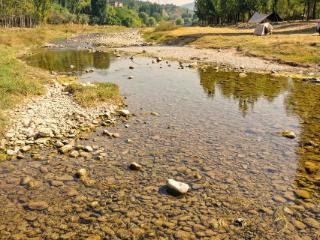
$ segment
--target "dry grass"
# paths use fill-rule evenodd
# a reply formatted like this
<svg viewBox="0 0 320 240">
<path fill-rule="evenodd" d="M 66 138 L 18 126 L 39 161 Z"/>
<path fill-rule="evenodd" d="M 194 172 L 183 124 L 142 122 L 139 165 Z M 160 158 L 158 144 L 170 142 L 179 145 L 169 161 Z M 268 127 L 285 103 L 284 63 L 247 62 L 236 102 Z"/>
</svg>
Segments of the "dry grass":
<svg viewBox="0 0 320 240">
<path fill-rule="evenodd" d="M 71 94 L 72 94 L 76 102 L 78 102 L 81 106 L 86 107 L 93 107 L 106 102 L 111 102 L 120 101 L 119 88 L 118 86 L 112 83 L 99 83 L 87 85 L 76 83 L 72 83 L 66 87 L 66 91 L 67 91 Z"/>
<path fill-rule="evenodd" d="M 123 27 L 102 26 L 73 25 L 48 25 L 40 26 L 36 28 L 28 29 L 15 28 L 9 29 L 0 28 L 0 111 L 0 136 L 4 130 L 8 119 L 6 117 L 6 110 L 11 109 L 17 104 L 22 102 L 26 97 L 41 94 L 45 91 L 43 85 L 49 81 L 50 77 L 47 72 L 28 66 L 17 57 L 34 47 L 38 47 L 46 42 L 58 39 L 66 38 L 83 33 L 98 32 L 112 32 L 124 29 Z"/>
<path fill-rule="evenodd" d="M 234 48 L 245 53 L 276 60 L 300 64 L 319 64 L 320 60 L 320 37 L 315 32 L 315 22 L 309 23 L 300 23 L 281 25 L 275 26 L 275 30 L 273 35 L 260 37 L 252 35 L 254 29 L 242 29 L 234 27 L 182 27 L 177 29 L 166 31 L 151 31 L 149 30 L 145 32 L 146 39 L 155 41 L 176 44 L 180 44 L 178 43 L 193 45 L 200 48 Z"/>
</svg>

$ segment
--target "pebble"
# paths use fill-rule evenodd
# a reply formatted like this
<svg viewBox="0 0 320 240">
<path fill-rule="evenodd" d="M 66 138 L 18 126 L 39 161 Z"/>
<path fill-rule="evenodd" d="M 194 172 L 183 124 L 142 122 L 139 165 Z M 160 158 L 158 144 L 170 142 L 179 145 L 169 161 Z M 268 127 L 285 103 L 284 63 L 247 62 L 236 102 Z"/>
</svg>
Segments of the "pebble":
<svg viewBox="0 0 320 240">
<path fill-rule="evenodd" d="M 188 184 L 174 180 L 175 179 L 168 179 L 167 182 L 167 187 L 169 191 L 169 193 L 178 194 L 178 195 L 185 194 L 189 191 L 190 187 Z"/>
<path fill-rule="evenodd" d="M 87 177 L 88 175 L 88 173 L 86 169 L 82 168 L 78 170 L 76 174 L 76 176 L 80 178 L 83 177 Z"/>
<path fill-rule="evenodd" d="M 84 149 L 86 152 L 93 152 L 93 148 L 90 146 L 85 146 Z"/>
<path fill-rule="evenodd" d="M 63 154 L 70 152 L 73 148 L 73 146 L 68 144 L 66 145 L 65 145 L 59 149 L 59 152 Z"/>
<path fill-rule="evenodd" d="M 302 189 L 297 189 L 299 190 L 295 190 L 294 193 L 299 197 L 304 199 L 308 199 L 311 198 L 311 193 L 309 191 Z"/>
<path fill-rule="evenodd" d="M 240 72 L 239 77 L 243 78 L 247 77 L 247 74 L 245 73 L 241 73 Z"/>
<path fill-rule="evenodd" d="M 286 130 L 282 132 L 282 136 L 287 138 L 292 139 L 296 138 L 296 134 L 292 131 L 290 130 Z"/>
<path fill-rule="evenodd" d="M 143 167 L 139 164 L 135 162 L 133 162 L 129 165 L 129 169 L 136 171 L 140 171 L 142 168 Z"/>
<path fill-rule="evenodd" d="M 48 207 L 48 203 L 44 201 L 30 201 L 27 206 L 30 210 L 37 210 L 41 211 L 42 210 L 46 210 Z"/>
<path fill-rule="evenodd" d="M 306 218 L 302 221 L 308 226 L 316 229 L 320 229 L 320 222 L 313 218 L 308 217 L 310 218 Z"/>
<path fill-rule="evenodd" d="M 130 111 L 125 109 L 121 109 L 123 110 L 118 110 L 118 113 L 122 116 L 126 117 L 130 115 Z"/>
</svg>

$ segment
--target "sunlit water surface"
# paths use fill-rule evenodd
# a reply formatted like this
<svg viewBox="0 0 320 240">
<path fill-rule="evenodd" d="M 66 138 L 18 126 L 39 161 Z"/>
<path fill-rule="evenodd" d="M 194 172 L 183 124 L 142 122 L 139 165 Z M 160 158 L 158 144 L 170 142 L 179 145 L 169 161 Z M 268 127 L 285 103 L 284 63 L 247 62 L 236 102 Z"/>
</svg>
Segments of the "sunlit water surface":
<svg viewBox="0 0 320 240">
<path fill-rule="evenodd" d="M 320 199 L 319 189 L 320 181 L 319 174 L 320 86 L 284 78 L 279 78 L 269 75 L 248 74 L 247 78 L 240 78 L 238 73 L 218 71 L 212 67 L 197 69 L 181 68 L 178 62 L 153 63 L 151 58 L 136 56 L 133 61 L 126 57 L 116 58 L 109 54 L 69 50 L 38 53 L 27 60 L 30 64 L 59 72 L 67 72 L 80 75 L 80 80 L 86 82 L 112 82 L 118 84 L 130 111 L 136 115 L 128 121 L 109 128 L 110 132 L 119 132 L 122 138 L 111 140 L 102 135 L 102 128 L 91 134 L 87 140 L 80 141 L 85 145 L 97 145 L 105 148 L 107 155 L 105 160 L 68 159 L 62 155 L 44 163 L 52 174 L 71 174 L 79 167 L 90 169 L 92 177 L 100 181 L 99 185 L 88 188 L 72 181 L 64 184 L 78 190 L 85 200 L 79 201 L 66 195 L 62 188 L 47 187 L 43 189 L 25 191 L 8 180 L 22 175 L 16 171 L 34 175 L 39 179 L 46 179 L 37 169 L 42 163 L 27 159 L 14 162 L 15 172 L 8 171 L 4 163 L 0 163 L 0 198 L 8 198 L 4 204 L 12 207 L 11 211 L 0 210 L 6 218 L 0 216 L 0 229 L 8 235 L 21 232 L 27 236 L 52 236 L 60 237 L 70 232 L 74 233 L 71 238 L 78 239 L 94 234 L 110 239 L 144 238 L 157 239 L 163 237 L 183 239 L 191 238 L 218 239 L 319 239 Z M 9 231 L 18 216 L 31 215 L 28 211 L 22 208 L 18 200 L 22 191 L 26 199 L 40 195 L 52 204 L 52 209 L 45 213 L 36 213 L 38 220 L 23 220 L 26 226 L 23 230 Z M 166 195 L 162 188 L 167 178 L 173 178 L 190 184 L 192 188 L 188 194 L 179 198 Z M 130 172 L 126 166 L 133 161 L 143 164 L 143 172 Z M 281 136 L 281 131 L 292 129 L 297 135 L 297 139 L 288 139 Z M 102 207 L 98 210 L 86 207 L 91 201 L 99 201 Z M 89 222 L 81 220 L 81 216 L 86 214 L 93 218 Z M 91 73 L 83 73 L 90 68 L 96 69 Z M 156 112 L 160 116 L 153 116 L 150 112 Z M 132 143 L 125 143 L 130 138 Z M 73 216 L 76 220 L 70 221 Z"/>
</svg>

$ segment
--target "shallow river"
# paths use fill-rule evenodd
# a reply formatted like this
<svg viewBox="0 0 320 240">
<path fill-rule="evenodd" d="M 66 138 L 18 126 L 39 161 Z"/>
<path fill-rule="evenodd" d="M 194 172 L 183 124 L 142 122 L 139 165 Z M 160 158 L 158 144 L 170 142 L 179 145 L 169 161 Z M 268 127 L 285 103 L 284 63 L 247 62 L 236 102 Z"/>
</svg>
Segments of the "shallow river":
<svg viewBox="0 0 320 240">
<path fill-rule="evenodd" d="M 183 68 L 176 62 L 152 63 L 153 59 L 136 56 L 133 61 L 126 57 L 117 58 L 106 53 L 92 53 L 68 50 L 43 52 L 28 59 L 29 64 L 60 72 L 76 71 L 82 82 L 113 82 L 119 85 L 129 110 L 135 114 L 128 122 L 121 122 L 107 129 L 121 134 L 119 139 L 110 139 L 102 135 L 103 127 L 90 134 L 86 140 L 78 140 L 81 145 L 93 145 L 106 151 L 106 157 L 100 160 L 80 157 L 76 159 L 57 154 L 55 150 L 45 150 L 40 160 L 30 158 L 0 163 L 0 201 L 3 206 L 0 210 L 0 239 L 85 239 L 89 236 L 106 239 L 302 239 L 320 239 L 320 196 L 319 155 L 320 133 L 320 85 L 267 75 L 249 74 L 244 78 L 240 78 L 238 73 L 218 71 L 213 67 L 199 69 Z M 174 197 L 167 194 L 163 188 L 168 177 L 191 184 L 191 191 L 183 197 Z M 80 166 L 88 169 L 92 178 L 98 181 L 96 185 L 88 187 L 70 177 Z M 41 211 L 30 211 L 22 206 L 31 199 L 44 200 L 49 203 L 49 209 Z M 42 182 L 41 188 L 26 189 L 18 183 L 24 175 L 32 176 Z M 133 161 L 143 164 L 143 172 L 133 172 L 127 169 L 128 164 Z M 281 131 L 292 129 L 298 135 L 294 140 L 281 137 Z M 63 183 L 60 187 L 49 183 L 58 176 Z M 95 72 L 83 73 L 87 68 L 94 68 Z M 69 194 L 73 190 L 78 194 Z"/>
</svg>

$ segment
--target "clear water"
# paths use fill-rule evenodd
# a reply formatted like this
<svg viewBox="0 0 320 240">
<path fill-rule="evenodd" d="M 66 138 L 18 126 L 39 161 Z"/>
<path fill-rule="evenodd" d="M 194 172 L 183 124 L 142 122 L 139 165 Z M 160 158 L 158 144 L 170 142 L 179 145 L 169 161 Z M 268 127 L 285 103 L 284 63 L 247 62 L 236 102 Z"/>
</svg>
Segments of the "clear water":
<svg viewBox="0 0 320 240">
<path fill-rule="evenodd" d="M 27 62 L 50 70 L 68 72 L 68 65 L 82 66 L 75 70 L 82 71 L 88 67 L 95 67 L 95 72 L 80 75 L 80 80 L 88 82 L 113 82 L 118 84 L 131 112 L 136 115 L 127 122 L 117 124 L 108 130 L 120 133 L 121 138 L 111 140 L 102 135 L 102 128 L 91 134 L 80 144 L 100 146 L 106 150 L 108 156 L 102 161 L 69 158 L 64 156 L 50 156 L 49 168 L 51 172 L 61 172 L 71 174 L 79 166 L 86 167 L 99 182 L 97 186 L 87 188 L 76 182 L 69 184 L 87 197 L 85 203 L 74 201 L 55 188 L 46 189 L 46 196 L 56 209 L 39 218 L 39 223 L 27 229 L 35 230 L 46 224 L 47 230 L 34 236 L 50 236 L 55 232 L 60 236 L 72 231 L 75 239 L 87 236 L 91 233 L 110 239 L 162 239 L 188 239 L 319 239 L 320 197 L 319 191 L 320 181 L 319 173 L 320 115 L 320 86 L 284 78 L 278 78 L 268 75 L 248 74 L 247 78 L 240 78 L 238 73 L 217 71 L 212 67 L 197 69 L 181 68 L 177 62 L 152 63 L 152 58 L 135 57 L 133 61 L 126 57 L 116 58 L 108 54 L 99 57 L 100 64 L 96 65 L 81 54 L 69 50 L 64 53 L 73 60 L 66 61 L 62 51 L 42 53 L 39 58 L 35 55 Z M 187 195 L 177 198 L 164 194 L 161 189 L 167 178 L 175 178 L 191 185 L 192 189 Z M 42 178 L 34 169 L 32 160 L 26 159 L 12 164 L 17 168 Z M 0 223 L 8 229 L 15 221 L 14 214 L 26 214 L 18 207 L 11 215 L 4 211 Z M 16 200 L 17 191 L 8 181 L 0 186 L 1 195 L 8 195 Z M 68 218 L 92 213 L 93 222 L 85 225 L 81 221 L 69 222 Z M 131 173 L 126 167 L 132 160 L 141 163 L 144 170 L 139 173 Z M 93 214 L 85 205 L 94 200 L 101 202 L 101 209 Z M 298 138 L 288 139 L 281 136 L 281 131 L 291 128 Z M 13 178 L 13 172 L 1 170 L 0 180 Z M 45 192 L 39 190 L 31 190 L 24 196 L 29 199 Z M 307 192 L 307 198 L 302 198 L 301 192 Z M 150 112 L 157 112 L 160 116 L 152 116 Z M 104 217 L 100 222 L 95 214 Z M 130 138 L 134 143 L 125 143 Z M 19 201 L 13 201 L 16 208 Z"/>
</svg>

